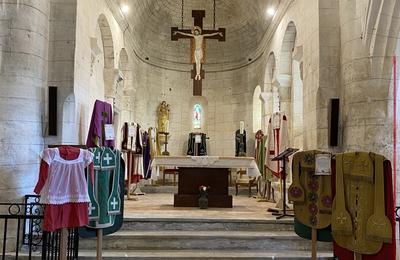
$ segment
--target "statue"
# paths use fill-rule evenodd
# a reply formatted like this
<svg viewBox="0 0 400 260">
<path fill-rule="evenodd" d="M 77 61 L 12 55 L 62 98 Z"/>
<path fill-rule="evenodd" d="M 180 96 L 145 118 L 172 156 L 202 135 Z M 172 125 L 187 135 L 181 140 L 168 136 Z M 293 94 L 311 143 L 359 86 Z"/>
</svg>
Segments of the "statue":
<svg viewBox="0 0 400 260">
<path fill-rule="evenodd" d="M 235 136 L 235 156 L 238 157 L 245 157 L 246 155 L 246 134 L 244 121 L 240 121 L 240 128 L 236 131 Z"/>
<path fill-rule="evenodd" d="M 157 110 L 158 122 L 158 132 L 168 132 L 169 128 L 169 116 L 170 110 L 169 105 L 165 102 L 167 101 L 162 101 Z"/>
<path fill-rule="evenodd" d="M 192 28 L 192 32 L 191 34 L 178 31 L 174 31 L 174 35 L 179 34 L 190 37 L 194 37 L 195 47 L 195 52 L 194 54 L 196 66 L 196 73 L 195 80 L 201 80 L 201 74 L 200 76 L 201 70 L 201 64 L 203 57 L 203 45 L 204 37 L 209 37 L 219 35 L 222 37 L 224 35 L 220 32 L 219 32 L 208 34 L 202 34 L 202 30 L 199 26 L 195 26 Z"/>
</svg>

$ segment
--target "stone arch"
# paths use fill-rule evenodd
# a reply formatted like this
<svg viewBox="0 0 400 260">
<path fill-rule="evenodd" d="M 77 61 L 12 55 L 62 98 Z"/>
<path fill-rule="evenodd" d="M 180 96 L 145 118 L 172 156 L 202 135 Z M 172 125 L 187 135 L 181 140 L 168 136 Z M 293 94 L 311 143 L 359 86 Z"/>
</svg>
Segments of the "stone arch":
<svg viewBox="0 0 400 260">
<path fill-rule="evenodd" d="M 273 81 L 275 80 L 275 76 L 276 64 L 275 56 L 274 52 L 272 52 L 268 55 L 264 81 L 264 92 L 271 92 L 272 88 Z"/>
<path fill-rule="evenodd" d="M 133 122 L 133 106 L 134 96 L 132 92 L 132 69 L 126 49 L 122 48 L 119 54 L 118 68 L 114 79 L 115 81 L 114 109 L 114 125 L 117 130 L 116 135 L 117 144 L 120 145 L 122 138 L 122 132 L 118 129 L 122 129 L 124 122 Z"/>
<path fill-rule="evenodd" d="M 371 63 L 371 67 L 370 70 L 372 75 L 379 75 L 375 77 L 381 77 L 388 80 L 392 74 L 390 72 L 392 67 L 391 60 L 392 55 L 396 52 L 397 42 L 400 30 L 400 21 L 397 17 L 400 9 L 400 1 L 393 1 L 389 0 L 375 1 L 370 0 L 368 7 L 368 12 L 366 16 L 367 17 L 365 27 L 365 41 L 369 50 L 370 55 L 376 57 Z"/>
<path fill-rule="evenodd" d="M 261 88 L 258 84 L 254 90 L 253 97 L 253 131 L 255 134 L 258 130 L 262 129 L 262 114 L 263 110 L 261 96 Z"/>
<path fill-rule="evenodd" d="M 61 143 L 66 144 L 80 143 L 78 142 L 82 140 L 80 139 L 82 138 L 78 138 L 74 133 L 78 132 L 80 136 L 82 132 L 83 131 L 79 131 L 77 128 L 75 120 L 76 112 L 76 102 L 75 95 L 74 93 L 70 93 L 65 99 L 62 106 L 62 113 L 63 123 L 61 129 Z"/>
<path fill-rule="evenodd" d="M 132 68 L 131 64 L 129 60 L 129 57 L 125 48 L 122 48 L 120 52 L 119 59 L 119 63 L 118 67 L 123 80 L 118 83 L 117 88 L 117 94 L 122 100 L 121 109 L 123 113 L 123 119 L 126 121 L 133 121 L 133 110 L 134 94 Z"/>
<path fill-rule="evenodd" d="M 303 110 L 304 106 L 303 101 L 303 84 L 301 67 L 302 65 L 301 61 L 293 58 L 292 65 L 292 86 L 291 91 L 292 107 L 291 105 L 292 113 L 292 120 L 291 118 L 292 126 L 292 137 L 293 143 L 292 141 L 293 147 L 302 149 L 304 145 L 303 134 L 304 127 L 303 120 L 303 116 L 304 112 Z"/>
<path fill-rule="evenodd" d="M 271 52 L 268 56 L 264 79 L 264 91 L 261 95 L 262 99 L 264 103 L 264 129 L 268 124 L 268 122 L 273 112 L 279 111 L 279 94 L 274 95 L 274 88 L 276 93 L 277 93 L 276 87 L 273 85 L 277 83 L 276 80 L 276 74 L 275 76 L 276 68 L 276 61 L 274 52 Z"/>
<path fill-rule="evenodd" d="M 104 72 L 103 70 L 104 81 L 105 93 L 106 99 L 114 99 L 116 93 L 115 74 L 116 74 L 114 66 L 114 62 L 115 58 L 114 49 L 113 39 L 111 29 L 108 21 L 105 15 L 101 14 L 98 19 L 98 24 L 100 28 L 102 43 L 104 59 Z"/>
<path fill-rule="evenodd" d="M 279 84 L 277 83 L 280 103 L 280 109 L 288 118 L 289 122 L 288 126 L 289 134 L 289 139 L 290 145 L 294 145 L 296 137 L 296 145 L 303 146 L 302 138 L 302 131 L 303 133 L 302 124 L 303 107 L 302 86 L 300 68 L 300 63 L 292 58 L 295 46 L 297 30 L 295 24 L 290 21 L 286 28 L 283 39 L 279 59 L 277 80 Z M 301 113 L 301 121 L 298 118 L 294 119 L 295 116 L 299 116 Z M 300 113 L 296 110 L 301 108 Z"/>
</svg>

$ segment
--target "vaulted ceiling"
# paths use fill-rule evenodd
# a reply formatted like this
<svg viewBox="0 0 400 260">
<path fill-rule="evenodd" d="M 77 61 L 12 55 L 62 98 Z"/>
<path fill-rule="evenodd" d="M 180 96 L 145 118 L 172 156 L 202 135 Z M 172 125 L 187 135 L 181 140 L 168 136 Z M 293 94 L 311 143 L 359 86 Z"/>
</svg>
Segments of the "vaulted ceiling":
<svg viewBox="0 0 400 260">
<path fill-rule="evenodd" d="M 125 29 L 136 52 L 145 60 L 168 64 L 185 64 L 190 62 L 190 46 L 188 40 L 171 41 L 171 27 L 181 27 L 182 17 L 182 0 L 108 0 L 111 9 L 118 20 L 125 22 Z M 253 59 L 252 54 L 256 50 L 272 21 L 272 17 L 266 14 L 266 10 L 271 7 L 278 8 L 280 0 L 216 0 L 216 28 L 221 27 L 226 28 L 226 42 L 220 42 L 208 39 L 206 47 L 206 63 L 222 65 L 226 64 L 239 63 Z M 184 28 L 189 29 L 194 24 L 191 15 L 191 10 L 206 10 L 203 27 L 207 29 L 213 29 L 214 0 L 183 0 L 183 22 Z M 121 9 L 122 4 L 129 6 L 129 12 L 123 13 Z"/>
</svg>

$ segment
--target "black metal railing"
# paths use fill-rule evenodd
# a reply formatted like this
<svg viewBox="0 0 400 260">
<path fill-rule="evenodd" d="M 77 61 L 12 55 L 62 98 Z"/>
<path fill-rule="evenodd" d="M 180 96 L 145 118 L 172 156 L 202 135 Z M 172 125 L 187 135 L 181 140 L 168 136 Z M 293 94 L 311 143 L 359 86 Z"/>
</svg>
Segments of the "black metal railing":
<svg viewBox="0 0 400 260">
<path fill-rule="evenodd" d="M 399 235 L 400 233 L 400 206 L 398 206 L 397 208 L 396 206 L 395 214 L 397 223 L 398 221 L 399 223 L 398 222 L 399 227 Z"/>
<path fill-rule="evenodd" d="M 26 195 L 24 203 L 0 203 L 0 229 L 3 233 L 0 239 L 2 239 L 1 252 L 2 260 L 7 259 L 19 259 L 20 255 L 31 259 L 34 257 L 38 259 L 48 259 L 55 260 L 59 259 L 60 241 L 60 232 L 47 232 L 42 230 L 42 225 L 44 210 L 44 205 L 39 203 L 39 196 L 35 195 Z M 78 254 L 79 238 L 77 229 L 70 229 L 68 234 L 67 259 L 71 260 L 78 259 Z"/>
</svg>

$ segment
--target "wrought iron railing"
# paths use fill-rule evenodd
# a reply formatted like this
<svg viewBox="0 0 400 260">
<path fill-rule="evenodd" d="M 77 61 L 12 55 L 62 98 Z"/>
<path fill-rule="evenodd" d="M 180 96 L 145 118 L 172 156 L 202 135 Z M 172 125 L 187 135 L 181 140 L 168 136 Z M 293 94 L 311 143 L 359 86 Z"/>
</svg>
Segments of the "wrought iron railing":
<svg viewBox="0 0 400 260">
<path fill-rule="evenodd" d="M 399 222 L 398 224 L 399 226 L 399 233 L 400 235 L 400 206 L 398 206 L 397 208 L 396 206 L 395 214 L 396 212 L 395 217 L 396 215 L 396 221 Z"/>
<path fill-rule="evenodd" d="M 23 256 L 32 259 L 34 256 L 42 259 L 59 259 L 60 241 L 60 232 L 47 232 L 42 230 L 42 225 L 44 210 L 44 205 L 39 203 L 39 197 L 36 195 L 26 195 L 24 203 L 0 203 L 0 229 L 3 233 L 0 239 L 2 239 L 1 252 L 2 260 L 7 259 L 18 259 Z M 71 260 L 78 259 L 78 255 L 79 237 L 76 229 L 71 229 L 68 236 L 67 259 Z"/>
</svg>

